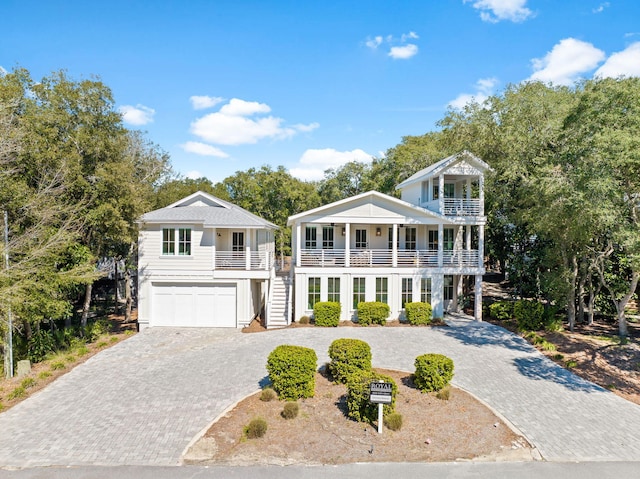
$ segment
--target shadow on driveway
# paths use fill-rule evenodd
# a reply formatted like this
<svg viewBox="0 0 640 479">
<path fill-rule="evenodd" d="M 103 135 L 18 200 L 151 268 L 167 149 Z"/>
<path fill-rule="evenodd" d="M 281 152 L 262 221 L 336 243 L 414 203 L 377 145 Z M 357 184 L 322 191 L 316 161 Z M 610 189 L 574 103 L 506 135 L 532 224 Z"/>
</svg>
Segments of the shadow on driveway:
<svg viewBox="0 0 640 479">
<path fill-rule="evenodd" d="M 525 358 L 517 358 L 513 361 L 518 370 L 522 375 L 535 380 L 552 381 L 574 391 L 597 392 L 606 391 L 599 386 L 583 379 L 543 357 L 527 357 Z"/>
<path fill-rule="evenodd" d="M 486 346 L 499 346 L 514 350 L 525 352 L 530 352 L 534 350 L 525 340 L 502 328 L 491 324 L 471 321 L 451 321 L 449 327 L 440 329 L 445 335 L 449 336 L 466 345 L 479 347 Z"/>
</svg>

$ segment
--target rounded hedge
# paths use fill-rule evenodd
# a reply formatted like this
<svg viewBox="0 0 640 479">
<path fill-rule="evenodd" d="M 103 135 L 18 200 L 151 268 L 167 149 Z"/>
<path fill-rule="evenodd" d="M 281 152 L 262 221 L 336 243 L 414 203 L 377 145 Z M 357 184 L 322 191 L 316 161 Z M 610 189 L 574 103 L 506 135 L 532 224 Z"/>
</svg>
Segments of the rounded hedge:
<svg viewBox="0 0 640 479">
<path fill-rule="evenodd" d="M 537 301 L 527 300 L 517 300 L 513 308 L 513 313 L 518 325 L 518 329 L 525 331 L 537 331 L 543 329 L 545 317 L 544 314 L 544 305 Z"/>
<path fill-rule="evenodd" d="M 335 327 L 339 324 L 341 309 L 341 304 L 338 302 L 317 302 L 314 306 L 314 317 L 316 326 L 329 327 Z"/>
<path fill-rule="evenodd" d="M 273 350 L 269 355 L 266 367 L 274 390 L 277 392 L 280 399 L 291 400 L 308 397 L 313 397 L 315 388 L 315 377 L 317 358 L 316 352 L 312 349 L 299 346 L 287 345 L 280 345 Z"/>
<path fill-rule="evenodd" d="M 333 341 L 329 347 L 328 354 L 331 360 L 328 366 L 330 372 L 335 380 L 342 383 L 346 383 L 349 377 L 354 373 L 365 370 L 371 370 L 371 349 L 367 342 L 358 339 L 342 338 Z"/>
<path fill-rule="evenodd" d="M 357 320 L 359 324 L 364 325 L 377 324 L 384 325 L 390 313 L 390 308 L 388 304 L 380 302 L 361 302 L 357 304 Z"/>
<path fill-rule="evenodd" d="M 383 405 L 383 416 L 386 417 L 395 411 L 395 405 L 397 393 L 397 386 L 391 377 L 370 370 L 357 372 L 351 375 L 347 382 L 347 401 L 348 417 L 360 422 L 368 422 L 372 424 L 377 421 L 378 413 L 378 405 L 369 401 L 370 391 L 370 383 L 375 382 L 384 381 L 392 384 L 392 403 Z"/>
<path fill-rule="evenodd" d="M 440 354 L 425 354 L 415 358 L 415 371 L 414 382 L 417 388 L 424 392 L 438 391 L 447 385 L 453 377 L 454 364 L 452 359 Z"/>
<path fill-rule="evenodd" d="M 405 312 L 407 320 L 410 324 L 415 325 L 426 325 L 430 324 L 432 317 L 432 308 L 429 303 L 417 302 L 410 303 L 405 303 Z"/>
</svg>

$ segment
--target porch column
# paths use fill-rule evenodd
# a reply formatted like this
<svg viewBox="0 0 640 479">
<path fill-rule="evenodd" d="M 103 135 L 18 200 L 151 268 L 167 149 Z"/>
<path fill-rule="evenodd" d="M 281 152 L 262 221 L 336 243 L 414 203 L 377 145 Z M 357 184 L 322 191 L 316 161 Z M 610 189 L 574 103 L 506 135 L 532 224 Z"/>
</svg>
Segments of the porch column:
<svg viewBox="0 0 640 479">
<path fill-rule="evenodd" d="M 485 212 L 484 211 L 484 176 L 481 175 L 479 178 L 479 200 L 480 206 L 479 204 L 480 214 L 482 216 L 484 216 Z"/>
<path fill-rule="evenodd" d="M 467 251 L 470 251 L 471 249 L 471 241 L 472 235 L 471 233 L 472 227 L 471 225 L 467 225 L 465 226 L 466 234 L 466 247 Z"/>
<path fill-rule="evenodd" d="M 474 317 L 476 321 L 482 321 L 482 275 L 475 275 L 475 286 L 474 291 L 475 295 L 474 310 Z"/>
<path fill-rule="evenodd" d="M 397 267 L 398 261 L 398 253 L 397 249 L 398 237 L 398 226 L 397 224 L 393 224 L 392 231 L 392 265 L 394 268 Z"/>
<path fill-rule="evenodd" d="M 484 265 L 483 263 L 484 257 L 484 225 L 479 225 L 478 228 L 479 228 L 478 235 L 478 267 L 482 269 Z"/>
<path fill-rule="evenodd" d="M 250 235 L 250 231 L 249 229 L 245 229 L 245 236 L 246 240 L 245 251 L 245 269 L 250 271 L 251 267 L 251 251 L 252 239 Z"/>
<path fill-rule="evenodd" d="M 212 269 L 215 270 L 216 268 L 216 257 L 217 237 L 217 229 L 213 227 L 212 233 L 213 237 L 212 246 Z"/>
<path fill-rule="evenodd" d="M 444 215 L 444 174 L 439 175 L 439 204 L 440 214 Z"/>
<path fill-rule="evenodd" d="M 469 200 L 472 198 L 472 183 L 471 178 L 467 178 L 466 183 L 466 199 Z"/>
<path fill-rule="evenodd" d="M 459 312 L 460 310 L 459 304 L 459 300 L 463 297 L 463 275 L 459 275 L 455 276 L 457 282 L 456 287 L 454 291 L 454 311 Z"/>
<path fill-rule="evenodd" d="M 301 224 L 296 222 L 294 234 L 295 246 L 295 257 L 294 259 L 296 268 L 301 266 Z"/>
<path fill-rule="evenodd" d="M 345 267 L 350 267 L 350 225 L 349 223 L 345 223 Z"/>
<path fill-rule="evenodd" d="M 443 250 L 444 232 L 443 234 L 444 227 L 442 223 L 438 224 L 438 267 L 441 268 L 443 267 Z"/>
</svg>

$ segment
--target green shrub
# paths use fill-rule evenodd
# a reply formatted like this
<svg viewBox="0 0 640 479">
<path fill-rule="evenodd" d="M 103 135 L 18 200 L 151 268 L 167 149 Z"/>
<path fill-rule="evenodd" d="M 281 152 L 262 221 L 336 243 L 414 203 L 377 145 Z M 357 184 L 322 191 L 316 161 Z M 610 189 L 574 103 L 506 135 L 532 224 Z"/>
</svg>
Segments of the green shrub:
<svg viewBox="0 0 640 479">
<path fill-rule="evenodd" d="M 359 324 L 364 325 L 377 324 L 384 325 L 390 313 L 390 308 L 388 304 L 380 302 L 360 302 L 357 306 L 357 319 Z"/>
<path fill-rule="evenodd" d="M 30 377 L 26 377 L 21 381 L 20 386 L 21 387 L 25 389 L 31 388 L 32 387 L 36 385 L 36 381 L 34 378 Z"/>
<path fill-rule="evenodd" d="M 277 393 L 270 387 L 265 387 L 262 391 L 260 396 L 260 400 L 264 402 L 269 402 L 277 398 Z"/>
<path fill-rule="evenodd" d="M 40 362 L 45 359 L 46 355 L 52 353 L 56 350 L 56 340 L 54 336 L 50 331 L 40 330 L 34 332 L 27 343 L 28 353 L 28 359 L 33 363 Z"/>
<path fill-rule="evenodd" d="M 436 397 L 441 400 L 448 400 L 450 399 L 451 389 L 449 386 L 446 386 L 440 390 L 436 393 Z"/>
<path fill-rule="evenodd" d="M 299 413 L 299 403 L 292 401 L 287 401 L 285 404 L 281 413 L 281 416 L 286 419 L 293 419 L 297 417 Z"/>
<path fill-rule="evenodd" d="M 510 320 L 513 316 L 513 311 L 514 307 L 513 302 L 509 301 L 498 301 L 489 305 L 489 314 L 491 318 L 498 320 Z"/>
<path fill-rule="evenodd" d="M 395 412 L 388 415 L 384 420 L 384 425 L 389 429 L 393 431 L 398 431 L 402 428 L 403 422 L 403 416 L 399 413 Z"/>
<path fill-rule="evenodd" d="M 329 371 L 335 380 L 342 383 L 346 383 L 350 375 L 358 371 L 371 369 L 371 349 L 367 342 L 356 339 L 342 338 L 333 341 L 330 346 L 328 352 L 331 361 L 328 366 Z"/>
<path fill-rule="evenodd" d="M 575 368 L 578 364 L 577 361 L 573 360 L 568 360 L 565 362 L 565 366 L 568 370 L 569 369 Z"/>
<path fill-rule="evenodd" d="M 432 317 L 432 309 L 430 303 L 414 302 L 412 303 L 405 303 L 405 309 L 406 317 L 408 322 L 413 325 L 426 325 L 430 324 Z"/>
<path fill-rule="evenodd" d="M 20 386 L 17 386 L 13 391 L 8 394 L 7 399 L 11 400 L 25 397 L 26 395 L 26 391 L 24 387 Z"/>
<path fill-rule="evenodd" d="M 314 306 L 314 317 L 316 326 L 329 327 L 336 327 L 339 323 L 341 311 L 341 304 L 338 302 L 317 302 Z"/>
<path fill-rule="evenodd" d="M 92 323 L 87 326 L 85 332 L 86 337 L 91 341 L 97 339 L 98 337 L 111 331 L 111 324 L 108 320 L 104 319 L 99 319 Z"/>
<path fill-rule="evenodd" d="M 386 417 L 395 411 L 395 404 L 397 393 L 397 386 L 392 378 L 378 373 L 372 370 L 357 372 L 351 375 L 347 383 L 347 401 L 348 417 L 360 422 L 368 422 L 372 424 L 377 421 L 378 413 L 378 405 L 374 404 L 369 401 L 371 383 L 381 381 L 392 383 L 392 403 L 383 405 L 383 416 Z"/>
<path fill-rule="evenodd" d="M 313 397 L 315 386 L 315 378 L 317 355 L 313 349 L 298 346 L 286 345 L 280 345 L 273 350 L 268 357 L 267 366 L 269 377 L 274 389 L 278 394 L 281 399 L 296 399 L 308 397 Z"/>
<path fill-rule="evenodd" d="M 515 303 L 513 312 L 519 329 L 523 331 L 537 331 L 542 329 L 544 325 L 544 307 L 540 302 L 528 300 L 520 300 Z"/>
<path fill-rule="evenodd" d="M 305 315 L 306 316 L 302 316 L 299 320 L 298 323 L 304 325 L 310 324 L 310 317 Z"/>
<path fill-rule="evenodd" d="M 38 374 L 38 378 L 41 379 L 45 379 L 51 376 L 53 374 L 49 371 L 45 370 L 46 371 L 42 371 Z"/>
<path fill-rule="evenodd" d="M 83 345 L 76 350 L 76 352 L 78 356 L 79 357 L 83 356 L 89 353 L 89 351 L 87 347 Z"/>
<path fill-rule="evenodd" d="M 263 437 L 266 433 L 267 429 L 267 421 L 263 418 L 259 417 L 251 420 L 248 425 L 244 427 L 243 431 L 246 438 L 250 439 L 259 438 Z"/>
<path fill-rule="evenodd" d="M 416 358 L 414 364 L 416 369 L 415 372 L 414 382 L 417 388 L 424 392 L 439 391 L 447 385 L 453 376 L 454 365 L 452 359 L 440 354 L 424 354 Z"/>
<path fill-rule="evenodd" d="M 51 363 L 51 369 L 56 370 L 66 369 L 65 368 L 65 363 L 62 361 L 55 361 Z"/>
</svg>

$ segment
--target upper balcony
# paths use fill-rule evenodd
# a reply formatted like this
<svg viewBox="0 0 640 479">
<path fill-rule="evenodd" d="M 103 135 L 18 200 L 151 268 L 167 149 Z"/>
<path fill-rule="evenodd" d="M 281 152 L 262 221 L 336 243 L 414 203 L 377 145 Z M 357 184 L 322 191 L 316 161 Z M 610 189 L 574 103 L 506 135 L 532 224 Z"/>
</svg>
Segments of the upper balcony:
<svg viewBox="0 0 640 479">
<path fill-rule="evenodd" d="M 214 268 L 220 270 L 240 270 L 253 271 L 270 270 L 274 265 L 274 253 L 270 251 L 262 251 L 243 250 L 239 251 L 216 251 L 214 255 Z"/>
<path fill-rule="evenodd" d="M 343 249 L 321 250 L 302 249 L 300 253 L 300 259 L 299 266 L 306 267 L 348 267 L 361 268 L 384 267 L 417 268 L 462 267 L 481 267 L 479 250 L 444 250 L 440 259 L 438 250 L 397 250 L 394 255 L 394 250 L 378 249 L 360 249 L 347 251 Z"/>
</svg>

